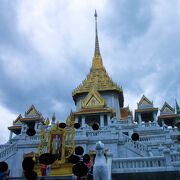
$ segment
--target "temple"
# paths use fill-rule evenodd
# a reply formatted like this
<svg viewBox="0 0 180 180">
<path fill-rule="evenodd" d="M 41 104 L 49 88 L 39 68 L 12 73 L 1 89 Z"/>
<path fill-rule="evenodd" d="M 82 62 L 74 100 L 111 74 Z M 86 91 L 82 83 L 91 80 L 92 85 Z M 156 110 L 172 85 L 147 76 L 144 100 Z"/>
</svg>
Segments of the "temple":
<svg viewBox="0 0 180 180">
<path fill-rule="evenodd" d="M 59 177 L 64 175 L 68 179 L 72 174 L 72 166 L 68 161 L 68 157 L 72 154 L 76 146 L 82 146 L 85 152 L 93 156 L 95 153 L 95 146 L 96 142 L 100 141 L 104 142 L 108 166 L 112 179 L 120 179 L 120 177 L 126 179 L 135 173 L 141 180 L 143 175 L 149 176 L 154 175 L 160 177 L 163 175 L 170 179 L 175 179 L 179 176 L 180 162 L 180 110 L 177 101 L 174 108 L 166 102 L 160 109 L 154 105 L 152 100 L 143 95 L 137 103 L 137 107 L 134 114 L 129 107 L 124 107 L 124 99 L 122 87 L 116 84 L 109 76 L 103 64 L 103 59 L 100 50 L 100 46 L 98 37 L 97 18 L 97 14 L 95 11 L 95 48 L 90 71 L 82 83 L 75 88 L 72 93 L 72 97 L 76 106 L 76 110 L 67 116 L 65 129 L 59 128 L 55 112 L 51 118 L 46 118 L 38 111 L 34 105 L 30 106 L 25 113 L 18 116 L 8 128 L 10 132 L 10 136 L 7 143 L 0 145 L 0 161 L 5 161 L 9 164 L 11 177 L 23 177 L 23 171 L 21 163 L 25 157 L 32 157 L 36 163 L 35 170 L 41 177 L 41 169 L 38 163 L 38 158 L 42 153 L 51 152 L 58 152 L 58 159 L 51 167 L 51 172 L 49 176 Z M 73 123 L 80 123 L 80 128 L 74 128 Z M 28 129 L 35 129 L 34 134 L 28 134 Z"/>
</svg>

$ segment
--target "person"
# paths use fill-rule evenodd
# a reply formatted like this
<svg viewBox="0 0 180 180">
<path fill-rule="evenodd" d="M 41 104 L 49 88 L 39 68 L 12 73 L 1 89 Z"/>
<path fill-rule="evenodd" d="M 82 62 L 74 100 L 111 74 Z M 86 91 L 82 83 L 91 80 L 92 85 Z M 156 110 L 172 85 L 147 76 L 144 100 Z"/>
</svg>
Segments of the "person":
<svg viewBox="0 0 180 180">
<path fill-rule="evenodd" d="M 56 137 L 57 138 L 53 138 L 52 143 L 52 154 L 58 154 L 59 153 L 60 141 L 60 136 L 59 139 L 57 134 Z"/>
<path fill-rule="evenodd" d="M 5 180 L 9 179 L 10 170 L 8 169 L 4 172 L 0 172 L 0 179 Z"/>
<path fill-rule="evenodd" d="M 42 176 L 46 176 L 46 167 L 48 167 L 44 164 L 41 164 L 41 174 Z"/>
<path fill-rule="evenodd" d="M 49 176 L 50 176 L 51 169 L 51 165 L 47 165 L 46 170 L 46 175 Z"/>
</svg>

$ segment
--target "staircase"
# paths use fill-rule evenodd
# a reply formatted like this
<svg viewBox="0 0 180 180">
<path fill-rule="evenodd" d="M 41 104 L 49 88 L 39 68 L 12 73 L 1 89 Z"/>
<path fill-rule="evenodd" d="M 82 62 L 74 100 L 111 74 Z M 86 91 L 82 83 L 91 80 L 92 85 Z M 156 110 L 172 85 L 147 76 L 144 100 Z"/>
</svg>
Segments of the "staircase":
<svg viewBox="0 0 180 180">
<path fill-rule="evenodd" d="M 4 161 L 9 157 L 16 153 L 17 149 L 17 144 L 15 143 L 12 144 L 7 146 L 3 148 L 2 149 L 0 152 L 0 161 Z"/>
<path fill-rule="evenodd" d="M 122 135 L 125 141 L 125 147 L 130 150 L 139 155 L 143 157 L 145 156 L 149 156 L 148 154 L 148 150 L 147 146 L 143 143 L 142 142 L 134 141 L 128 136 L 122 133 Z"/>
</svg>

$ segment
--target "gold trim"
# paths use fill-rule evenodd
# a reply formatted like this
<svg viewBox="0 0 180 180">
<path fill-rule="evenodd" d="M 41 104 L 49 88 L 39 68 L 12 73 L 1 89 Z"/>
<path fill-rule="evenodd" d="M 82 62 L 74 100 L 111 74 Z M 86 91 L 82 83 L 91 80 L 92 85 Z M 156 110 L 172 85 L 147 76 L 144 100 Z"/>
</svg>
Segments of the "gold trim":
<svg viewBox="0 0 180 180">
<path fill-rule="evenodd" d="M 82 107 L 85 108 L 92 108 L 101 107 L 105 107 L 106 105 L 106 103 L 104 99 L 98 92 L 99 91 L 96 91 L 93 87 L 88 94 L 82 102 Z"/>
<path fill-rule="evenodd" d="M 58 122 L 57 124 L 55 124 L 53 128 L 49 131 L 48 136 L 47 152 L 50 153 L 51 140 L 51 136 L 54 134 L 58 134 L 62 135 L 62 143 L 61 156 L 61 160 L 58 160 L 58 159 L 53 163 L 53 167 L 59 167 L 60 164 L 65 163 L 65 143 L 66 129 L 63 129 L 59 128 L 58 124 L 59 126 Z"/>
</svg>

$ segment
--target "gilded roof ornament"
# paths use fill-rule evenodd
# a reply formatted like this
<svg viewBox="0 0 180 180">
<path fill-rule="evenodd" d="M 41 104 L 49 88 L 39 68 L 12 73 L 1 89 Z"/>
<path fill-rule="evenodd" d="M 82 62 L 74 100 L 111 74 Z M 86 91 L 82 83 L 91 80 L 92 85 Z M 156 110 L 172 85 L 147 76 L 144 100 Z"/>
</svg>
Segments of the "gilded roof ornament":
<svg viewBox="0 0 180 180">
<path fill-rule="evenodd" d="M 95 9 L 95 15 L 94 13 L 95 21 L 95 48 L 94 55 L 93 59 L 92 68 L 93 69 L 103 68 L 102 58 L 101 57 L 99 45 L 98 35 L 97 24 L 97 13 Z"/>
<path fill-rule="evenodd" d="M 92 88 L 93 87 L 95 87 L 97 91 L 110 91 L 108 90 L 116 91 L 120 93 L 122 92 L 122 88 L 121 88 L 115 83 L 112 80 L 109 76 L 104 67 L 100 51 L 99 44 L 98 36 L 97 23 L 97 13 L 95 9 L 95 15 L 94 13 L 95 21 L 95 48 L 94 55 L 90 72 L 83 81 L 72 93 L 73 98 L 78 94 L 85 93 L 89 92 Z"/>
</svg>

